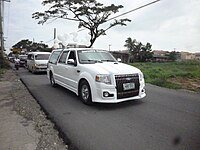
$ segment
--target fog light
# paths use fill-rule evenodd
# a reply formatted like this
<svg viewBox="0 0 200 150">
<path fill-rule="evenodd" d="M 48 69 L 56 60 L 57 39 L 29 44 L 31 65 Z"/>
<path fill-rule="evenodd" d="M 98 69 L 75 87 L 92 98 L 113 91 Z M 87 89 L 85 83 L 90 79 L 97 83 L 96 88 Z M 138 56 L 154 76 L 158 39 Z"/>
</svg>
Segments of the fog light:
<svg viewBox="0 0 200 150">
<path fill-rule="evenodd" d="M 103 96 L 105 97 L 109 97 L 109 92 L 103 92 Z"/>
<path fill-rule="evenodd" d="M 103 96 L 106 97 L 114 97 L 114 94 L 110 94 L 110 93 L 106 91 L 107 92 L 103 92 Z"/>
</svg>

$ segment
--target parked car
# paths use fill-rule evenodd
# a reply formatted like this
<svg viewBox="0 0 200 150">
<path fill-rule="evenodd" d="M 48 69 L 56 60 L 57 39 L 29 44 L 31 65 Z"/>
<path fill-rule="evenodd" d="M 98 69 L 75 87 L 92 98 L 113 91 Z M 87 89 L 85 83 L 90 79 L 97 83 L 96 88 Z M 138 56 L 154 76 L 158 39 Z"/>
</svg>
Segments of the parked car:
<svg viewBox="0 0 200 150">
<path fill-rule="evenodd" d="M 33 73 L 40 72 L 46 72 L 47 68 L 47 65 L 49 57 L 51 53 L 49 52 L 30 52 L 29 54 L 28 52 L 27 61 L 27 69 Z"/>
<path fill-rule="evenodd" d="M 91 104 L 92 102 L 109 103 L 116 103 L 124 101 L 136 99 L 140 99 L 146 96 L 144 86 L 145 88 L 145 83 L 144 79 L 143 74 L 139 69 L 129 65 L 118 62 L 108 51 L 94 49 L 80 48 L 72 48 L 74 49 L 54 50 L 52 53 L 48 61 L 47 76 L 49 79 L 52 86 L 54 87 L 58 84 L 76 93 L 81 99 L 85 104 Z"/>
<path fill-rule="evenodd" d="M 19 55 L 19 61 L 20 59 L 19 63 L 20 67 L 25 67 L 25 66 L 27 59 L 27 55 Z"/>
</svg>

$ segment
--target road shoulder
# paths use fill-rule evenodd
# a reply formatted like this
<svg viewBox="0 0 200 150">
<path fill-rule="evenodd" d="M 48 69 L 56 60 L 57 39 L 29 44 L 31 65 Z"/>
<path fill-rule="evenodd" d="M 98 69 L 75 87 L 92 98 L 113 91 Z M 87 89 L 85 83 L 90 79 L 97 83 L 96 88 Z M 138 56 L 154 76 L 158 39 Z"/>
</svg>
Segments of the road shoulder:
<svg viewBox="0 0 200 150">
<path fill-rule="evenodd" d="M 48 120 L 45 114 L 42 110 L 40 106 L 37 102 L 31 95 L 19 78 L 14 70 L 10 69 L 5 72 L 2 79 L 0 78 L 0 120 L 0 144 L 2 149 L 23 150 L 27 150 L 34 149 L 38 150 L 43 149 L 52 149 L 66 150 L 67 148 L 62 139 L 58 136 L 59 132 L 55 128 L 54 124 Z"/>
</svg>

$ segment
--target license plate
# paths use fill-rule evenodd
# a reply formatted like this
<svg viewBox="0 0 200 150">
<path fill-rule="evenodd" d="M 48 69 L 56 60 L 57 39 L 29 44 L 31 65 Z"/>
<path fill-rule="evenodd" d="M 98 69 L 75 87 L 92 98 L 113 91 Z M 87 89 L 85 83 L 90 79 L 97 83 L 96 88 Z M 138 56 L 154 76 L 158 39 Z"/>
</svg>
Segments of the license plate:
<svg viewBox="0 0 200 150">
<path fill-rule="evenodd" d="M 135 83 L 124 83 L 123 85 L 123 89 L 126 90 L 136 89 L 135 88 Z"/>
</svg>

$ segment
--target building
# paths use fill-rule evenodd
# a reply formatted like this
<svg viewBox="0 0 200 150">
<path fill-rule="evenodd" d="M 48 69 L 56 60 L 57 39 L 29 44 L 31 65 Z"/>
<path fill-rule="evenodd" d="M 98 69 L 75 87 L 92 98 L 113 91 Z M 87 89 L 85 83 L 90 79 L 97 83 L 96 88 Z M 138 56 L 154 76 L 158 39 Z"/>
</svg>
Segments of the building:
<svg viewBox="0 0 200 150">
<path fill-rule="evenodd" d="M 153 59 L 152 57 L 153 60 L 151 61 L 160 62 L 164 62 L 169 61 L 169 57 L 166 55 L 170 52 L 162 50 L 154 50 L 153 53 Z"/>
<path fill-rule="evenodd" d="M 195 53 L 195 60 L 200 60 L 200 53 Z"/>
<path fill-rule="evenodd" d="M 180 52 L 181 54 L 181 60 L 194 60 L 195 58 L 195 54 L 194 53 L 184 52 Z"/>
<path fill-rule="evenodd" d="M 121 62 L 125 63 L 129 63 L 129 59 L 130 55 L 128 51 L 127 50 L 123 50 L 121 51 L 110 51 L 110 52 L 116 59 L 120 58 L 121 60 Z"/>
</svg>

